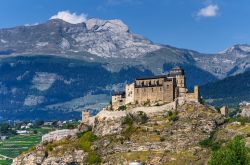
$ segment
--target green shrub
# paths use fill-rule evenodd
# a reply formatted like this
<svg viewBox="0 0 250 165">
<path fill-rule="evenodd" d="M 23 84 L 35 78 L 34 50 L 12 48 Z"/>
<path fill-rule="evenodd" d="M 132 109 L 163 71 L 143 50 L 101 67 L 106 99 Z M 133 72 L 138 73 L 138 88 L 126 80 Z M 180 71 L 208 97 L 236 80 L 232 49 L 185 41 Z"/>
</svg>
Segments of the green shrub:
<svg viewBox="0 0 250 165">
<path fill-rule="evenodd" d="M 242 140 L 240 136 L 236 136 L 234 139 L 229 142 L 226 146 L 222 148 L 217 151 L 213 152 L 213 153 L 208 163 L 208 165 L 249 165 L 250 163 L 249 151 L 248 150 L 245 146 L 245 142 Z"/>
<path fill-rule="evenodd" d="M 126 116 L 123 121 L 122 124 L 127 124 L 125 125 L 131 126 L 133 124 L 133 120 L 131 115 L 130 114 L 126 115 Z"/>
<path fill-rule="evenodd" d="M 202 147 L 206 148 L 210 148 L 214 151 L 218 150 L 219 148 L 220 150 L 220 143 L 216 142 L 213 141 L 212 138 L 208 138 L 208 139 L 203 140 L 200 142 L 199 143 Z"/>
<path fill-rule="evenodd" d="M 79 139 L 78 142 L 78 146 L 83 150 L 86 152 L 90 152 L 91 150 L 91 146 L 92 142 L 93 142 L 97 139 L 96 135 L 95 135 L 90 131 L 83 133 Z"/>
<path fill-rule="evenodd" d="M 94 152 L 89 152 L 88 155 L 87 160 L 87 164 L 100 164 L 101 162 L 101 157 Z"/>
<path fill-rule="evenodd" d="M 100 164 L 101 162 L 101 157 L 93 150 L 91 148 L 92 143 L 97 140 L 97 136 L 92 133 L 92 131 L 88 131 L 80 134 L 78 134 L 79 139 L 78 142 L 78 146 L 83 150 L 88 153 L 87 162 L 87 164 Z"/>
<path fill-rule="evenodd" d="M 117 109 L 123 111 L 127 109 L 126 105 L 122 105 L 124 106 L 121 106 Z"/>
<path fill-rule="evenodd" d="M 168 114 L 168 120 L 171 121 L 177 121 L 178 119 L 177 112 L 175 112 L 169 111 Z"/>
</svg>

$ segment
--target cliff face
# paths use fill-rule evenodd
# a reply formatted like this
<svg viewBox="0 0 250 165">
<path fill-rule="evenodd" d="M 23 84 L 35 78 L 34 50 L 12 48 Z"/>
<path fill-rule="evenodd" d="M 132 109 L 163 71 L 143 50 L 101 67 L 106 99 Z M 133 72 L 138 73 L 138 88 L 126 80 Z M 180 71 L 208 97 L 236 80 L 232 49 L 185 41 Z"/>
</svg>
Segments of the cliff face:
<svg viewBox="0 0 250 165">
<path fill-rule="evenodd" d="M 204 164 L 210 156 L 210 150 L 206 148 L 202 148 L 199 144 L 202 140 L 209 138 L 212 133 L 224 122 L 224 118 L 213 109 L 206 106 L 195 104 L 185 104 L 175 111 L 166 106 L 154 107 L 155 109 L 159 108 L 161 110 L 154 113 L 145 112 L 133 110 L 125 115 L 118 114 L 116 118 L 110 117 L 100 117 L 95 119 L 95 125 L 92 130 L 98 137 L 89 132 L 81 134 L 74 138 L 68 138 L 64 141 L 42 144 L 32 152 L 22 155 L 15 159 L 14 165 L 27 163 L 31 164 L 40 164 L 44 165 L 53 164 L 89 164 L 93 163 L 100 164 L 126 164 L 132 161 L 139 160 L 147 164 Z"/>
</svg>

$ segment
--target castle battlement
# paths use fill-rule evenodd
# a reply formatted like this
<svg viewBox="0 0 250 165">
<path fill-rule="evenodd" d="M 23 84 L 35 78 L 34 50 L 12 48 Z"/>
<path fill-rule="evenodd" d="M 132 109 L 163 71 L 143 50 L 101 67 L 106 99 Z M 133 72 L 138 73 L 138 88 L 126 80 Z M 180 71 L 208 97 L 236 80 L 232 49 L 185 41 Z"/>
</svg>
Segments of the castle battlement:
<svg viewBox="0 0 250 165">
<path fill-rule="evenodd" d="M 197 86 L 194 87 L 194 93 L 189 93 L 186 87 L 186 81 L 185 74 L 184 70 L 179 67 L 174 67 L 167 75 L 163 75 L 148 77 L 144 77 L 138 78 L 131 84 L 126 84 L 125 91 L 121 93 L 117 93 L 112 96 L 112 106 L 114 110 L 115 110 L 122 106 L 129 104 L 138 104 L 142 105 L 146 103 L 146 102 L 155 103 L 159 102 L 164 103 L 169 103 L 174 101 L 178 98 L 182 98 L 182 100 L 192 102 L 200 102 L 199 87 Z"/>
</svg>

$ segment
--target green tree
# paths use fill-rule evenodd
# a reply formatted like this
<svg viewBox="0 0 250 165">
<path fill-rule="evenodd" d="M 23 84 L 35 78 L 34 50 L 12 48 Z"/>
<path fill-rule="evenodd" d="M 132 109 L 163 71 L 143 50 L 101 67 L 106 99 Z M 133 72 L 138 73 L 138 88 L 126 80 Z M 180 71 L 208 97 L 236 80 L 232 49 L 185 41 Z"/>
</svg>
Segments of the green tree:
<svg viewBox="0 0 250 165">
<path fill-rule="evenodd" d="M 245 142 L 242 140 L 240 136 L 237 136 L 232 140 L 224 147 L 213 153 L 211 158 L 208 163 L 208 165 L 249 165 L 250 163 L 250 159 L 248 154 L 248 150 L 245 146 Z"/>
</svg>

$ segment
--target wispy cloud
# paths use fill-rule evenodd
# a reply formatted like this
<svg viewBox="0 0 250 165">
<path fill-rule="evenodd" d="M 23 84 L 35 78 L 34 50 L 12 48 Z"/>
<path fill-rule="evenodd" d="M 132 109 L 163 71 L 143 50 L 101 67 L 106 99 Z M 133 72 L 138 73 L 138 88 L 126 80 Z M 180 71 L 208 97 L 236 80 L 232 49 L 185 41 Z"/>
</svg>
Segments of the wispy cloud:
<svg viewBox="0 0 250 165">
<path fill-rule="evenodd" d="M 76 24 L 84 22 L 87 20 L 87 14 L 82 13 L 82 14 L 77 15 L 76 13 L 72 13 L 69 11 L 61 11 L 59 12 L 55 15 L 50 18 L 51 19 L 59 19 L 63 20 L 72 24 Z"/>
<path fill-rule="evenodd" d="M 200 9 L 197 14 L 198 17 L 214 17 L 218 15 L 219 7 L 218 5 L 211 4 L 205 7 Z"/>
</svg>

